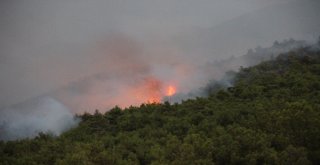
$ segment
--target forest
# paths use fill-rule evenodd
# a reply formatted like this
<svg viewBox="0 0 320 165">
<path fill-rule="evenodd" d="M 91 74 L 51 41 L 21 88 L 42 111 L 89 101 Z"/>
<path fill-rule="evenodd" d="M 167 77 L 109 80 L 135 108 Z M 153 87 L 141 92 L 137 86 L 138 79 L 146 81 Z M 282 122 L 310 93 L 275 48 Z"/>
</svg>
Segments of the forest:
<svg viewBox="0 0 320 165">
<path fill-rule="evenodd" d="M 272 59 L 251 67 L 242 67 L 234 76 L 231 87 L 211 86 L 208 97 L 199 97 L 172 104 L 168 102 L 143 104 L 122 109 L 116 106 L 105 113 L 96 110 L 94 114 L 85 113 L 77 116 L 82 119 L 78 126 L 58 136 L 47 133 L 40 133 L 35 139 L 25 139 L 13 141 L 0 141 L 0 165 L 7 165 L 15 164 L 32 165 L 40 164 L 47 165 L 136 164 L 151 165 L 170 164 L 184 165 L 195 164 L 201 165 L 210 164 L 226 165 L 231 164 L 282 164 L 299 165 L 318 164 L 320 160 L 320 52 L 318 48 L 304 47 L 277 56 Z"/>
</svg>

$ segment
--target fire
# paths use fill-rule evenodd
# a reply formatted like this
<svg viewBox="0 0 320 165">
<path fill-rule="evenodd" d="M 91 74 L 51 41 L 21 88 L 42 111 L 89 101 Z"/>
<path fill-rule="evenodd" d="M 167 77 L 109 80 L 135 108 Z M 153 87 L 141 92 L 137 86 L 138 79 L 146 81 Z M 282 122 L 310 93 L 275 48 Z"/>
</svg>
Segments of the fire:
<svg viewBox="0 0 320 165">
<path fill-rule="evenodd" d="M 175 94 L 176 94 L 177 90 L 176 86 L 172 84 L 166 83 L 154 77 L 150 76 L 151 77 L 146 77 L 137 83 L 133 88 L 125 89 L 122 91 L 125 93 L 124 96 L 122 96 L 120 101 L 127 100 L 125 106 L 136 105 L 138 105 L 142 103 L 161 103 L 163 100 L 164 96 L 169 96 L 169 97 Z"/>
<path fill-rule="evenodd" d="M 137 103 L 159 103 L 161 102 L 162 94 L 161 95 L 162 82 L 156 78 L 152 77 L 146 77 L 141 84 L 137 85 L 133 90 L 135 94 L 135 99 Z"/>
<path fill-rule="evenodd" d="M 174 86 L 170 85 L 171 86 L 168 86 L 166 93 L 167 96 L 171 96 L 175 94 L 176 92 L 176 88 Z"/>
</svg>

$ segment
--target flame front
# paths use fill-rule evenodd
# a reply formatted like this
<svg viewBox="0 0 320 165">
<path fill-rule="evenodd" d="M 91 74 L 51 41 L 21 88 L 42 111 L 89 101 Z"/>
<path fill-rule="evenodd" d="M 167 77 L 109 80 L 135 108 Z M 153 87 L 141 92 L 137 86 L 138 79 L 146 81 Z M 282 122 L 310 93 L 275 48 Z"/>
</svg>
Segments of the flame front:
<svg viewBox="0 0 320 165">
<path fill-rule="evenodd" d="M 167 96 L 171 96 L 175 94 L 176 92 L 176 88 L 174 86 L 170 85 L 171 86 L 168 86 L 166 94 Z"/>
</svg>

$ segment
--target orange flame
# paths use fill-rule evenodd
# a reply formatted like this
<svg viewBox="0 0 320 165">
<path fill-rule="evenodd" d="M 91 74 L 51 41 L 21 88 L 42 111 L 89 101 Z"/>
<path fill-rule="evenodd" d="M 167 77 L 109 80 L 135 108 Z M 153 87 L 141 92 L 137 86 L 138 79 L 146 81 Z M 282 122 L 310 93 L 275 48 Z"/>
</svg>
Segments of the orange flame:
<svg viewBox="0 0 320 165">
<path fill-rule="evenodd" d="M 136 86 L 136 87 L 132 90 L 135 91 L 135 98 L 137 103 L 160 103 L 161 101 L 161 92 L 162 82 L 159 80 L 153 77 L 148 77 L 144 79 L 142 83 Z"/>
<path fill-rule="evenodd" d="M 170 85 L 169 85 L 167 89 L 166 94 L 167 96 L 171 96 L 175 94 L 176 92 L 176 88 L 174 86 Z"/>
</svg>

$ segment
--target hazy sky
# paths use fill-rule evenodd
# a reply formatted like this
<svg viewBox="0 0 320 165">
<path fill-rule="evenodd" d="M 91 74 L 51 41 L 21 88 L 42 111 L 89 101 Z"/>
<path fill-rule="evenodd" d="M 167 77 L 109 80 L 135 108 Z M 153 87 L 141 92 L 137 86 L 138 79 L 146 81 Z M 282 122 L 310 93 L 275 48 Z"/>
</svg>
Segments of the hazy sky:
<svg viewBox="0 0 320 165">
<path fill-rule="evenodd" d="M 166 63 L 173 65 L 184 55 L 181 50 L 168 43 L 174 42 L 173 37 L 191 31 L 211 28 L 250 12 L 254 12 L 266 7 L 290 2 L 290 0 L 161 0 L 53 0 L 1 0 L 0 5 L 0 56 L 0 107 L 8 106 L 60 88 L 80 79 L 84 79 L 89 76 L 103 72 L 109 74 L 112 69 L 113 57 L 109 57 L 110 51 L 120 52 L 124 49 L 133 49 L 142 63 L 147 67 L 153 68 L 150 74 L 161 76 L 172 73 L 168 68 L 160 69 Z M 115 38 L 120 44 L 127 41 L 127 45 L 105 50 L 104 47 Z M 116 69 L 115 75 L 122 76 L 121 69 L 131 69 L 124 67 Z M 128 66 L 130 62 L 122 62 L 120 58 L 118 64 Z M 196 56 L 186 59 L 186 63 L 193 61 Z M 171 62 L 167 60 L 160 61 L 167 57 L 174 58 Z M 123 57 L 128 58 L 128 54 Z"/>
</svg>

